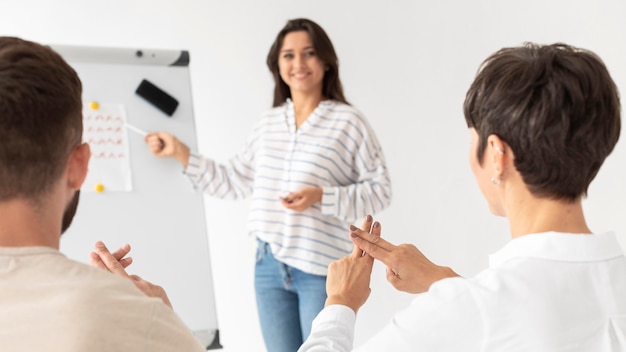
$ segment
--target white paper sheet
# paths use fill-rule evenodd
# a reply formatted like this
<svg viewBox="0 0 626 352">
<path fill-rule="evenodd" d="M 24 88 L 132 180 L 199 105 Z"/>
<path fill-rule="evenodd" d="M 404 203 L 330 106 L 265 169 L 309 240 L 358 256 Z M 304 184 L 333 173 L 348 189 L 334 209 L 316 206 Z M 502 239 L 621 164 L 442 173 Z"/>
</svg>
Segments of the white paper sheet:
<svg viewBox="0 0 626 352">
<path fill-rule="evenodd" d="M 89 144 L 91 149 L 91 156 L 88 174 L 81 191 L 90 192 L 132 192 L 132 177 L 130 165 L 130 158 L 127 132 L 125 127 L 126 121 L 125 110 L 123 104 L 93 104 L 93 102 L 85 102 L 83 110 L 83 121 L 84 125 L 83 140 Z"/>
</svg>

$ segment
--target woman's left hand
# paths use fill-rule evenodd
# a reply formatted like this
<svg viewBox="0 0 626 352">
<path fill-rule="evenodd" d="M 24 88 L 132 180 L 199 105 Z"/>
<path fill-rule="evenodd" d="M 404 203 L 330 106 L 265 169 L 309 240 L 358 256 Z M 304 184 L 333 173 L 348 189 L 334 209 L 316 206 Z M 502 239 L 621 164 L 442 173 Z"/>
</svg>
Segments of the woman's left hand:
<svg viewBox="0 0 626 352">
<path fill-rule="evenodd" d="M 301 212 L 307 209 L 312 205 L 322 200 L 323 190 L 319 187 L 305 187 L 297 191 L 290 193 L 286 196 L 280 198 L 281 203 L 285 208 L 300 212 Z"/>
<path fill-rule="evenodd" d="M 411 244 L 403 244 L 396 246 L 380 237 L 380 233 L 374 234 L 351 226 L 351 239 L 354 244 L 370 256 L 384 263 L 387 267 L 387 279 L 397 290 L 409 293 L 419 293 L 426 292 L 434 282 L 446 278 L 459 276 L 451 268 L 434 264 L 415 246 Z"/>
</svg>

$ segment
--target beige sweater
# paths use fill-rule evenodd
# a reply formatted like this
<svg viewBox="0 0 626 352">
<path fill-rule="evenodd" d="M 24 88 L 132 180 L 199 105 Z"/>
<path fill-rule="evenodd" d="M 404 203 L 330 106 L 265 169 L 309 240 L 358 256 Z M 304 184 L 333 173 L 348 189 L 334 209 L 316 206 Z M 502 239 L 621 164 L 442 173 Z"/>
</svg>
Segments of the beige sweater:
<svg viewBox="0 0 626 352">
<path fill-rule="evenodd" d="M 9 248 L 0 246 L 0 351 L 15 352 L 19 351 L 74 352 L 122 351 L 126 352 L 141 351 L 205 351 L 200 343 L 174 312 L 159 299 L 146 296 L 128 280 L 99 269 L 70 260 L 54 249 L 42 247 Z"/>
</svg>

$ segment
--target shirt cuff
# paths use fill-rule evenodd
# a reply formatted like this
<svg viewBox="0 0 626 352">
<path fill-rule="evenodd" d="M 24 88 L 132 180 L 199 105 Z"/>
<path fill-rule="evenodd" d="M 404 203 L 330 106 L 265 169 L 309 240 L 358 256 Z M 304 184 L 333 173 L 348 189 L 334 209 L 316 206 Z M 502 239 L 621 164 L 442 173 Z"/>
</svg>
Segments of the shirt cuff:
<svg viewBox="0 0 626 352">
<path fill-rule="evenodd" d="M 338 187 L 322 187 L 323 193 L 321 203 L 321 213 L 325 215 L 336 216 L 338 212 L 337 213 L 338 195 Z"/>
<path fill-rule="evenodd" d="M 202 162 L 202 158 L 199 156 L 192 153 L 193 154 L 190 154 L 187 167 L 183 170 L 183 174 L 191 176 L 198 175 L 202 172 L 201 167 Z"/>
<path fill-rule="evenodd" d="M 356 317 L 355 312 L 349 307 L 342 305 L 331 305 L 324 308 L 313 321 L 310 335 L 297 352 L 309 352 L 330 351 L 347 352 L 353 349 L 354 328 Z"/>
<path fill-rule="evenodd" d="M 323 322 L 335 321 L 343 325 L 354 326 L 356 319 L 356 313 L 352 309 L 347 306 L 339 304 L 334 304 L 326 307 L 318 314 L 314 321 L 319 320 Z"/>
</svg>

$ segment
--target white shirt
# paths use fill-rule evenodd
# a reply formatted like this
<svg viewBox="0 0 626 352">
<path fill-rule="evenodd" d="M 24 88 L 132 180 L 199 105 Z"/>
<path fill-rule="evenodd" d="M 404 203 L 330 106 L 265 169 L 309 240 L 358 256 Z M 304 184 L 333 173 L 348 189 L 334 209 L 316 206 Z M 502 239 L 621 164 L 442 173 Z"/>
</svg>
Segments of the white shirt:
<svg viewBox="0 0 626 352">
<path fill-rule="evenodd" d="M 614 234 L 594 235 L 576 235 L 550 232 L 523 236 L 513 240 L 490 258 L 490 267 L 471 279 L 457 278 L 444 279 L 433 284 L 428 292 L 417 295 L 408 308 L 396 314 L 385 328 L 354 351 L 391 351 L 395 352 L 410 351 L 594 351 L 626 351 L 626 259 Z M 311 335 L 299 351 L 352 351 L 355 314 L 349 307 L 334 305 L 325 308 L 314 320 Z"/>
<path fill-rule="evenodd" d="M 170 307 L 166 306 L 161 299 L 146 296 L 129 280 L 100 269 L 70 260 L 55 249 L 44 247 L 0 247 L 0 352 L 30 352 L 34 351 L 59 352 L 110 352 L 114 351 L 133 352 L 180 352 L 200 352 L 206 350 Z"/>
<path fill-rule="evenodd" d="M 277 260 L 311 274 L 326 275 L 328 263 L 348 254 L 354 248 L 348 237 L 348 227 L 351 221 L 379 212 L 391 203 L 391 184 L 382 150 L 373 130 L 360 112 L 353 107 L 336 101 L 322 101 L 302 125 L 296 130 L 294 105 L 289 99 L 285 104 L 270 110 L 262 115 L 243 150 L 227 163 L 219 164 L 212 160 L 191 154 L 186 172 L 194 187 L 212 196 L 228 199 L 251 197 L 248 225 L 249 233 L 270 244 L 274 256 Z M 308 186 L 323 188 L 322 203 L 315 204 L 301 213 L 287 209 L 280 203 L 279 198 Z"/>
</svg>

